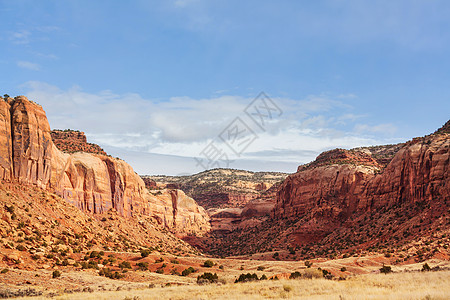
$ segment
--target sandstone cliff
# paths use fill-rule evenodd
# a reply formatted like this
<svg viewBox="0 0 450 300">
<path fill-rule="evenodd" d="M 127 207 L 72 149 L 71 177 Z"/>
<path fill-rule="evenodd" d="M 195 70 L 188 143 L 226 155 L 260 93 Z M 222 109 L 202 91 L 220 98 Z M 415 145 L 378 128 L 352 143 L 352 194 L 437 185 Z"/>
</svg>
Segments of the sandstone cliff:
<svg viewBox="0 0 450 300">
<path fill-rule="evenodd" d="M 319 210 L 329 210 L 328 217 L 345 219 L 355 212 L 392 206 L 397 204 L 424 201 L 447 201 L 450 196 L 449 157 L 450 138 L 448 134 L 444 133 L 415 139 L 407 143 L 396 154 L 385 169 L 370 164 L 366 164 L 367 160 L 362 161 L 354 160 L 339 164 L 333 159 L 328 160 L 329 164 L 324 163 L 315 168 L 304 168 L 294 174 L 289 176 L 281 186 L 277 198 L 277 204 L 274 212 L 275 216 L 296 217 Z"/>
<path fill-rule="evenodd" d="M 77 131 L 73 130 L 52 130 L 51 133 L 52 140 L 59 150 L 70 153 L 77 152 L 85 152 L 98 154 L 107 155 L 105 151 L 101 147 L 96 144 L 88 143 L 84 132 Z"/>
<path fill-rule="evenodd" d="M 102 155 L 80 152 L 70 154 L 61 152 L 52 141 L 50 127 L 42 107 L 22 96 L 6 101 L 0 101 L 0 148 L 1 153 L 0 166 L 0 174 L 2 181 L 15 180 L 22 184 L 32 185 L 51 190 L 83 211 L 98 214 L 104 213 L 113 208 L 122 216 L 129 217 L 140 215 L 156 219 L 164 219 L 167 212 L 172 216 L 174 222 L 167 222 L 162 225 L 179 235 L 190 234 L 202 234 L 209 230 L 208 224 L 209 218 L 203 209 L 193 201 L 189 201 L 182 197 L 175 207 L 172 203 L 151 195 L 145 187 L 143 180 L 134 172 L 130 165 L 121 160 Z M 161 211 L 161 204 L 164 208 L 164 212 Z"/>
<path fill-rule="evenodd" d="M 438 237 L 447 235 L 449 230 L 450 179 L 449 175 L 450 155 L 450 135 L 448 123 L 435 133 L 403 144 L 360 148 L 349 150 L 337 149 L 321 153 L 314 162 L 299 167 L 297 172 L 288 176 L 276 191 L 276 195 L 266 199 L 262 198 L 249 202 L 242 211 L 231 213 L 224 210 L 212 218 L 213 230 L 203 242 L 203 248 L 217 255 L 233 255 L 287 249 L 292 249 L 281 259 L 308 259 L 320 256 L 334 257 L 340 253 L 368 250 L 378 250 L 384 247 L 389 247 L 391 252 L 400 248 L 407 243 L 424 239 L 429 243 L 436 241 Z M 416 261 L 421 261 L 426 257 L 433 257 L 437 252 L 445 256 L 448 251 L 441 247 L 432 251 L 426 248 L 414 254 Z M 264 205 L 268 209 L 273 206 L 269 216 L 263 217 Z"/>
</svg>

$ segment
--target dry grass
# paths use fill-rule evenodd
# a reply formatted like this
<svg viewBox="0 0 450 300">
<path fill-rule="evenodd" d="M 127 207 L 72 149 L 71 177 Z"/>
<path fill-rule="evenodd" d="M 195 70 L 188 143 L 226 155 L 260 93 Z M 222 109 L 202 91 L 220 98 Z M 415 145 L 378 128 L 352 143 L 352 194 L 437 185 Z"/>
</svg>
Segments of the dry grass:
<svg viewBox="0 0 450 300">
<path fill-rule="evenodd" d="M 439 272 L 415 272 L 395 273 L 386 275 L 378 274 L 359 275 L 344 281 L 334 281 L 322 279 L 312 279 L 269 281 L 265 281 L 236 284 L 210 285 L 204 286 L 192 285 L 125 291 L 85 293 L 62 295 L 54 299 L 91 299 L 95 300 L 108 299 L 137 299 L 141 300 L 148 299 L 278 299 L 282 298 L 291 299 L 299 299 L 303 298 L 312 299 L 450 299 L 450 271 L 441 271 Z"/>
</svg>

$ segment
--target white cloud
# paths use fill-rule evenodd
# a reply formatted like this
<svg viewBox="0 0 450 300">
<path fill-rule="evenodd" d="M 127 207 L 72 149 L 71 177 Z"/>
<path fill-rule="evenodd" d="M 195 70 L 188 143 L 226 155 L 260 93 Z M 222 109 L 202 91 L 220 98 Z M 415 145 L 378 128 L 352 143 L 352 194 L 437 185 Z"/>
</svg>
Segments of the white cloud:
<svg viewBox="0 0 450 300">
<path fill-rule="evenodd" d="M 329 97 L 312 95 L 303 99 L 271 98 L 284 111 L 281 117 L 272 119 L 263 130 L 259 128 L 245 115 L 244 109 L 254 98 L 225 95 L 211 98 L 195 99 L 188 97 L 174 97 L 164 101 L 143 98 L 137 94 L 127 94 L 119 95 L 109 91 L 102 91 L 94 94 L 85 92 L 80 88 L 75 86 L 66 90 L 41 82 L 27 82 L 26 87 L 29 91 L 26 96 L 42 105 L 46 111 L 51 127 L 62 129 L 70 128 L 85 131 L 90 142 L 95 142 L 108 149 L 115 149 L 116 153 L 131 151 L 145 157 L 144 153 L 182 157 L 199 157 L 203 149 L 212 141 L 236 162 L 232 167 L 247 166 L 257 167 L 257 162 L 278 162 L 284 162 L 287 167 L 311 161 L 322 151 L 337 147 L 350 148 L 358 146 L 378 144 L 384 141 L 384 135 L 392 126 L 388 124 L 382 124 L 371 126 L 363 124 L 364 116 L 353 113 L 351 107 L 342 102 Z M 235 117 L 240 117 L 259 137 L 238 157 L 217 137 Z M 138 169 L 142 173 L 151 173 L 151 170 Z"/>
<path fill-rule="evenodd" d="M 18 67 L 30 70 L 36 71 L 40 70 L 40 65 L 36 63 L 34 63 L 27 61 L 18 61 L 17 64 Z"/>
<path fill-rule="evenodd" d="M 11 39 L 14 44 L 27 44 L 30 42 L 31 32 L 27 30 L 20 30 L 18 31 L 17 31 L 10 33 L 10 41 Z"/>
<path fill-rule="evenodd" d="M 396 134 L 397 130 L 396 126 L 390 123 L 385 123 L 387 124 L 381 124 L 370 126 L 372 125 L 362 124 L 356 124 L 355 127 L 355 132 L 360 133 L 376 133 L 374 134 L 381 133 L 382 133 L 390 135 Z"/>
</svg>

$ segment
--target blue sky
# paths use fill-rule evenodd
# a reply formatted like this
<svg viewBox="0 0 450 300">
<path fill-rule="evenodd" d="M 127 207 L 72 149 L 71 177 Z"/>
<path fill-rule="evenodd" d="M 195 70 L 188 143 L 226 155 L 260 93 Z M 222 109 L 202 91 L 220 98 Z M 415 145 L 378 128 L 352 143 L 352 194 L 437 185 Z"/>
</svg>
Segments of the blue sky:
<svg viewBox="0 0 450 300">
<path fill-rule="evenodd" d="M 197 172 L 202 169 L 192 160 L 212 141 L 217 141 L 218 134 L 263 90 L 283 111 L 240 157 L 233 157 L 233 168 L 295 172 L 297 164 L 309 162 L 321 151 L 337 147 L 351 148 L 357 146 L 397 142 L 432 132 L 448 120 L 450 109 L 450 3 L 446 1 L 210 1 L 203 0 L 151 1 L 0 1 L 0 40 L 1 94 L 26 95 L 44 106 L 52 128 L 75 128 L 86 132 L 90 141 L 99 143 L 113 155 L 123 157 L 141 174 L 173 174 Z"/>
</svg>

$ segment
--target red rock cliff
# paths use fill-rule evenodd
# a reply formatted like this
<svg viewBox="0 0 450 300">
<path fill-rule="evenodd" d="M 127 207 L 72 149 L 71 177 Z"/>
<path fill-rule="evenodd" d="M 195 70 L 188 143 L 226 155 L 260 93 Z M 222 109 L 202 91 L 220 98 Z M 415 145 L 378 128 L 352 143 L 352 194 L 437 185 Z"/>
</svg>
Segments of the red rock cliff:
<svg viewBox="0 0 450 300">
<path fill-rule="evenodd" d="M 316 162 L 304 167 L 300 167 L 298 172 L 289 176 L 282 184 L 277 194 L 277 202 L 273 213 L 275 217 L 298 220 L 303 218 L 303 224 L 296 232 L 298 239 L 311 240 L 316 240 L 324 236 L 346 221 L 350 220 L 353 214 L 408 203 L 436 201 L 445 204 L 450 198 L 449 155 L 450 143 L 450 134 L 444 132 L 421 138 L 417 138 L 405 144 L 396 154 L 384 170 L 366 155 L 360 156 L 345 150 L 335 150 L 321 154 Z"/>
<path fill-rule="evenodd" d="M 121 216 L 130 217 L 137 214 L 157 219 L 162 219 L 167 212 L 175 217 L 174 222 L 163 224 L 168 228 L 180 235 L 187 234 L 202 234 L 208 230 L 209 218 L 204 210 L 193 201 L 180 201 L 176 208 L 162 200 L 152 196 L 145 187 L 143 180 L 135 173 L 131 166 L 121 160 L 102 155 L 80 152 L 70 154 L 61 152 L 52 142 L 50 127 L 44 111 L 42 107 L 30 101 L 23 95 L 7 101 L 0 101 L 0 175 L 2 180 L 15 180 L 22 184 L 36 185 L 43 188 L 52 190 L 77 207 L 85 211 L 93 213 L 103 213 L 112 208 L 116 210 Z M 187 216 L 191 216 L 193 221 L 187 227 L 185 220 Z M 162 205 L 164 212 L 160 212 Z"/>
</svg>

